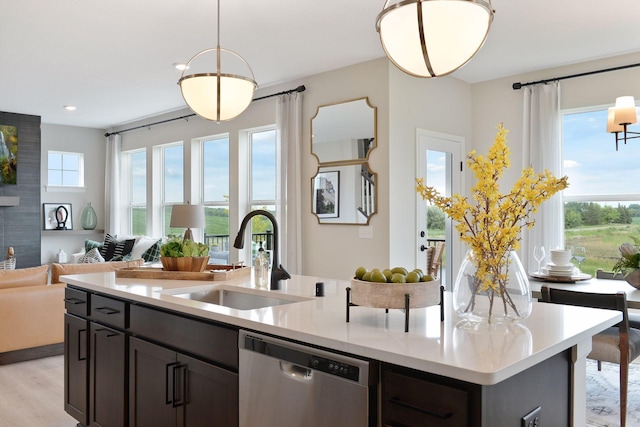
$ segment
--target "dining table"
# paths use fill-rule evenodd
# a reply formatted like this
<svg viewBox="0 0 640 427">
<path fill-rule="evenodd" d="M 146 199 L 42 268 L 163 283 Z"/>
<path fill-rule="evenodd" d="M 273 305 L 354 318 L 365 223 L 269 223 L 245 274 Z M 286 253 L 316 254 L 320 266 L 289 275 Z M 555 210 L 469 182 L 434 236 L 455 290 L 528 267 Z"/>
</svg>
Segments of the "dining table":
<svg viewBox="0 0 640 427">
<path fill-rule="evenodd" d="M 533 298 L 537 299 L 541 298 L 541 287 L 545 285 L 551 288 L 562 289 L 576 291 L 598 293 L 616 293 L 620 291 L 626 292 L 628 309 L 640 309 L 640 289 L 636 289 L 624 280 L 610 279 L 605 279 L 593 277 L 573 282 L 566 282 L 551 278 L 547 279 L 535 277 L 530 277 L 530 285 Z"/>
</svg>

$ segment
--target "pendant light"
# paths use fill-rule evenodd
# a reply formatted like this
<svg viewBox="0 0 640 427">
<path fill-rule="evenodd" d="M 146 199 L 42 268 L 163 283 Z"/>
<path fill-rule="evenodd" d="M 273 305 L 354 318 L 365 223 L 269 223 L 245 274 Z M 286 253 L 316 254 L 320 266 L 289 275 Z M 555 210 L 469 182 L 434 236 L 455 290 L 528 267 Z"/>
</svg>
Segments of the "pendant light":
<svg viewBox="0 0 640 427">
<path fill-rule="evenodd" d="M 241 56 L 234 52 L 220 47 L 220 0 L 217 0 L 217 47 L 203 50 L 192 57 L 186 65 L 178 82 L 184 99 L 188 106 L 198 115 L 206 119 L 218 122 L 226 121 L 237 117 L 250 105 L 257 86 L 251 67 Z M 224 70 L 222 64 L 223 55 L 225 59 Z M 187 70 L 191 74 L 185 76 Z"/>
<path fill-rule="evenodd" d="M 628 126 L 637 122 L 637 115 L 635 101 L 633 96 L 622 96 L 617 98 L 616 99 L 615 106 L 608 109 L 607 132 L 615 134 L 616 147 L 616 151 L 618 151 L 619 142 L 622 141 L 626 144 L 627 140 L 630 139 L 640 138 L 640 132 L 632 132 L 627 130 Z M 622 138 L 618 137 L 620 133 L 624 134 Z"/>
<path fill-rule="evenodd" d="M 377 17 L 376 26 L 384 51 L 393 64 L 404 72 L 413 76 L 429 78 L 443 76 L 453 72 L 468 62 L 479 50 L 485 42 L 494 14 L 490 0 L 394 0 L 387 0 L 382 11 Z"/>
</svg>

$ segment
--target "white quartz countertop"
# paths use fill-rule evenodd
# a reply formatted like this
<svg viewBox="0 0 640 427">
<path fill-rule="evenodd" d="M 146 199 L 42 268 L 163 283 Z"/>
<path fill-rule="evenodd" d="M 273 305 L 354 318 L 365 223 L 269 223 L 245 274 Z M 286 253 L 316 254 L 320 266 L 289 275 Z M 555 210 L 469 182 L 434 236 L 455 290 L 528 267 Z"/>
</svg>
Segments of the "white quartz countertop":
<svg viewBox="0 0 640 427">
<path fill-rule="evenodd" d="M 181 298 L 170 294 L 226 286 L 253 288 L 250 277 L 218 282 L 117 278 L 113 272 L 63 276 L 61 281 L 83 288 L 184 313 L 282 337 L 482 385 L 492 385 L 523 371 L 550 357 L 589 339 L 595 334 L 619 322 L 622 318 L 620 312 L 535 302 L 529 319 L 517 323 L 499 324 L 473 324 L 461 320 L 451 308 L 450 294 L 445 291 L 445 322 L 440 322 L 439 306 L 410 310 L 409 333 L 404 332 L 405 316 L 403 310 L 389 310 L 361 307 L 350 307 L 350 322 L 346 323 L 346 289 L 350 282 L 295 275 L 289 280 L 282 281 L 280 290 L 267 292 L 305 300 L 289 304 L 250 310 L 238 310 Z M 315 284 L 318 280 L 324 282 L 325 297 L 315 297 Z"/>
</svg>

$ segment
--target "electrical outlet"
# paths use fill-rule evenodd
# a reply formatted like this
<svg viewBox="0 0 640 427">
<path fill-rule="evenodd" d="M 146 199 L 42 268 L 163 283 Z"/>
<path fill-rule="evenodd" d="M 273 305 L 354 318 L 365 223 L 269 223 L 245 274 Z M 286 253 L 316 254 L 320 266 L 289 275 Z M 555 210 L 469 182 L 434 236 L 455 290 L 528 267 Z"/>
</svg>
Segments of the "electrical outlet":
<svg viewBox="0 0 640 427">
<path fill-rule="evenodd" d="M 521 427 L 540 427 L 541 406 L 539 406 L 529 413 L 521 418 Z"/>
</svg>

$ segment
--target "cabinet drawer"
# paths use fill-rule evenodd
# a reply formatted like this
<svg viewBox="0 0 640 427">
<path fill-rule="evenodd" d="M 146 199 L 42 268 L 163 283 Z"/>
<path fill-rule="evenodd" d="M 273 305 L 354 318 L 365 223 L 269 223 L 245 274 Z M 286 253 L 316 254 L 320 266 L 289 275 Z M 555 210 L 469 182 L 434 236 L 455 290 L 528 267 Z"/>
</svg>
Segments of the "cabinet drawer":
<svg viewBox="0 0 640 427">
<path fill-rule="evenodd" d="M 238 369 L 238 330 L 235 328 L 218 325 L 139 305 L 130 305 L 130 332 L 135 335 L 146 338 L 184 352 L 207 359 L 233 369 Z"/>
<path fill-rule="evenodd" d="M 468 395 L 467 391 L 428 381 L 392 372 L 383 371 L 382 388 L 382 410 L 383 426 L 424 426 L 442 427 L 468 426 Z"/>
<path fill-rule="evenodd" d="M 90 313 L 91 319 L 102 324 L 122 329 L 126 329 L 128 327 L 127 316 L 127 303 L 123 301 L 117 300 L 99 295 L 91 295 L 90 304 Z"/>
<path fill-rule="evenodd" d="M 73 314 L 84 317 L 87 317 L 89 314 L 88 293 L 77 289 L 66 287 L 65 290 L 65 308 L 69 314 Z"/>
</svg>

